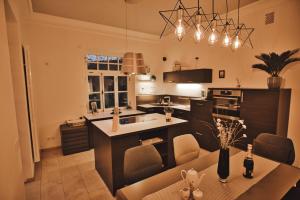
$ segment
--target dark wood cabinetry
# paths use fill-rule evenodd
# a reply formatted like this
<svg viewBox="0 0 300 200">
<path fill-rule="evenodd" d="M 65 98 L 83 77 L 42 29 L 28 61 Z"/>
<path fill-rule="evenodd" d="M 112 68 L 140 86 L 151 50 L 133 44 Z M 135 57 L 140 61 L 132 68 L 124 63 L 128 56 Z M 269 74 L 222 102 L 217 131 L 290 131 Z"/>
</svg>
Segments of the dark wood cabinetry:
<svg viewBox="0 0 300 200">
<path fill-rule="evenodd" d="M 61 140 L 63 154 L 66 155 L 79 152 L 84 151 L 89 149 L 89 143 L 88 130 L 87 126 L 73 127 L 72 127 L 68 125 L 64 124 L 60 126 Z"/>
<path fill-rule="evenodd" d="M 216 136 L 214 135 L 215 133 L 213 130 L 214 123 L 212 115 L 213 107 L 213 103 L 212 101 L 204 100 L 191 100 L 191 104 L 190 123 L 192 131 L 200 146 L 200 147 L 209 151 L 214 151 L 218 149 L 218 141 Z"/>
<path fill-rule="evenodd" d="M 177 71 L 169 72 L 164 72 L 163 74 L 163 78 L 164 82 L 183 83 L 211 83 L 212 81 L 212 69 L 194 69 L 192 70 Z"/>
<path fill-rule="evenodd" d="M 261 133 L 268 133 L 277 134 L 281 136 L 286 137 L 287 135 L 289 116 L 290 105 L 291 89 L 270 90 L 260 89 L 244 89 L 243 92 L 243 96 L 241 104 L 240 114 L 240 118 L 244 120 L 247 127 L 246 134 L 247 132 L 247 139 L 241 148 L 246 148 L 246 143 L 252 143 L 254 138 Z"/>
<path fill-rule="evenodd" d="M 164 109 L 164 107 L 152 107 L 146 108 L 142 106 L 137 106 L 137 110 L 139 110 L 147 113 L 148 114 L 154 113 L 165 114 Z M 174 113 L 171 115 L 174 117 L 181 119 L 189 120 L 190 118 L 190 111 L 174 108 Z"/>
<path fill-rule="evenodd" d="M 173 116 L 180 119 L 190 120 L 190 111 L 178 109 L 174 109 L 174 111 Z"/>
<path fill-rule="evenodd" d="M 164 108 L 162 107 L 148 107 L 148 108 L 141 106 L 137 106 L 137 110 L 143 111 L 144 112 L 148 114 L 154 113 L 165 114 L 164 112 Z"/>
</svg>

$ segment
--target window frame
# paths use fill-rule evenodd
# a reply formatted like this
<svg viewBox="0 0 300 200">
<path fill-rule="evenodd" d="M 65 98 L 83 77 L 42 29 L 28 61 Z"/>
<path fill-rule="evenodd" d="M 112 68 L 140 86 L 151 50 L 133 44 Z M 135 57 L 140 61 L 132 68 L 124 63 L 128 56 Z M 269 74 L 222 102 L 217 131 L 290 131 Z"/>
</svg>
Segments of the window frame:
<svg viewBox="0 0 300 200">
<path fill-rule="evenodd" d="M 106 56 L 107 58 L 107 62 L 102 62 L 98 60 L 97 61 L 97 69 L 88 69 L 88 64 L 89 62 L 87 58 L 85 60 L 85 68 L 87 72 L 86 78 L 88 87 L 88 93 L 87 98 L 88 106 L 87 104 L 88 112 L 92 112 L 91 111 L 89 104 L 90 102 L 89 95 L 94 93 L 90 93 L 89 86 L 88 77 L 91 76 L 98 76 L 99 78 L 100 90 L 99 95 L 100 93 L 100 108 L 97 108 L 98 111 L 105 111 L 114 109 L 112 107 L 108 108 L 105 108 L 105 94 L 108 93 L 113 93 L 114 95 L 114 104 L 115 106 L 119 106 L 119 93 L 127 93 L 127 105 L 118 108 L 126 108 L 129 102 L 129 76 L 121 73 L 122 61 L 122 57 L 118 56 L 117 56 L 96 55 L 97 57 L 98 59 L 98 56 Z M 105 92 L 104 89 L 104 77 L 107 76 L 113 76 L 114 78 L 114 91 Z M 118 84 L 118 78 L 119 76 L 128 78 L 127 79 L 127 88 L 126 92 L 125 90 L 119 91 Z M 110 70 L 110 66 L 109 57 L 117 57 L 118 59 L 117 63 L 113 63 L 111 64 L 116 64 L 118 68 L 118 70 Z M 107 70 L 100 70 L 99 67 L 100 64 L 107 64 Z M 96 54 L 88 54 L 87 56 L 89 55 L 94 55 Z M 93 60 L 92 63 L 96 63 Z"/>
</svg>

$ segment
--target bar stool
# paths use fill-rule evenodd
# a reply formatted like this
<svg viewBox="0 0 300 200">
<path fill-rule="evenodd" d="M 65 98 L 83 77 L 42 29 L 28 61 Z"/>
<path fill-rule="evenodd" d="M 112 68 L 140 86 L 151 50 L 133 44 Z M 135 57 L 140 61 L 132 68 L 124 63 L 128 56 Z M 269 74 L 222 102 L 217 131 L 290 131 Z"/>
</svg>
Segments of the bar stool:
<svg viewBox="0 0 300 200">
<path fill-rule="evenodd" d="M 149 177 L 158 173 L 162 171 L 163 163 L 162 164 L 162 159 L 159 153 L 153 145 L 142 145 L 140 146 L 134 147 L 126 150 L 125 152 L 124 159 L 124 176 L 126 184 L 131 184 L 133 183 Z"/>
</svg>

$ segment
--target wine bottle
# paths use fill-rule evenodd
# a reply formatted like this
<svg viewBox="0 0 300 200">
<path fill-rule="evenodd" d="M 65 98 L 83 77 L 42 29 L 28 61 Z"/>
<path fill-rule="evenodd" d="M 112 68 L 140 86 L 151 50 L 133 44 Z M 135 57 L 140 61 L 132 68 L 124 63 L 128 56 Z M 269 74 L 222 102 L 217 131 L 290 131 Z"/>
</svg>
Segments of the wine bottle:
<svg viewBox="0 0 300 200">
<path fill-rule="evenodd" d="M 245 170 L 243 174 L 244 177 L 247 178 L 253 178 L 253 174 L 254 164 L 252 153 L 252 145 L 250 144 L 248 144 L 247 150 L 247 154 L 244 160 L 244 166 Z"/>
</svg>

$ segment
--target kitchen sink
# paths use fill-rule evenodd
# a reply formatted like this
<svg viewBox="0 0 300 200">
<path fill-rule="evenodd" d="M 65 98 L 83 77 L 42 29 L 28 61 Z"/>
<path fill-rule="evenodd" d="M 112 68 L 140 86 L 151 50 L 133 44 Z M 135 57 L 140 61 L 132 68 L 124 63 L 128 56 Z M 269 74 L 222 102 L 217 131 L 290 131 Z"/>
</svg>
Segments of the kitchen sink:
<svg viewBox="0 0 300 200">
<path fill-rule="evenodd" d="M 156 106 L 175 106 L 178 104 L 170 103 L 171 104 L 165 103 L 151 103 L 151 105 Z"/>
</svg>

